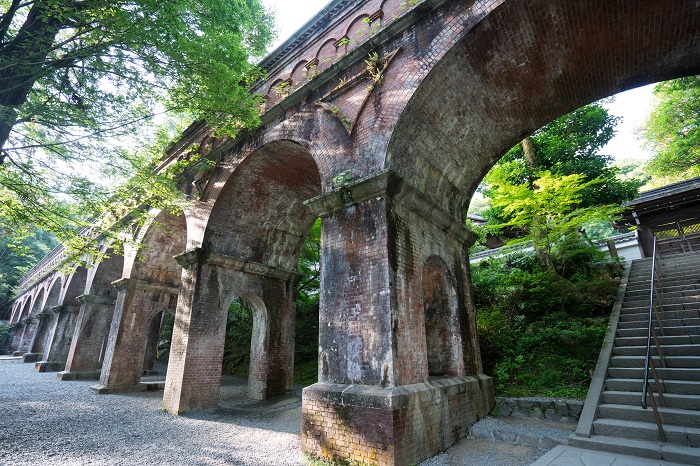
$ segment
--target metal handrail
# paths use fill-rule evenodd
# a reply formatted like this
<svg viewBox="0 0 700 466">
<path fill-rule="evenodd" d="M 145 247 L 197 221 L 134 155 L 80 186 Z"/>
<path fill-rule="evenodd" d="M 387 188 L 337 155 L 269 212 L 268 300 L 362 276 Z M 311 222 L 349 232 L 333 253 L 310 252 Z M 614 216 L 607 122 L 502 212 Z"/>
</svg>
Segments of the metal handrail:
<svg viewBox="0 0 700 466">
<path fill-rule="evenodd" d="M 656 369 L 651 353 L 651 341 L 653 336 L 657 350 L 657 353 L 664 367 L 666 366 L 659 342 L 654 327 L 654 315 L 663 335 L 663 328 L 658 314 L 658 310 L 655 302 L 656 288 L 657 254 L 656 241 L 656 237 L 654 237 L 651 277 L 649 316 L 646 356 L 644 371 L 644 382 L 642 390 L 641 401 L 641 405 L 643 409 L 647 409 L 647 398 L 650 399 L 661 441 L 666 442 L 666 437 L 664 432 L 657 405 L 649 379 L 649 369 L 651 369 L 660 403 L 663 407 L 665 404 L 662 388 L 657 374 Z"/>
</svg>

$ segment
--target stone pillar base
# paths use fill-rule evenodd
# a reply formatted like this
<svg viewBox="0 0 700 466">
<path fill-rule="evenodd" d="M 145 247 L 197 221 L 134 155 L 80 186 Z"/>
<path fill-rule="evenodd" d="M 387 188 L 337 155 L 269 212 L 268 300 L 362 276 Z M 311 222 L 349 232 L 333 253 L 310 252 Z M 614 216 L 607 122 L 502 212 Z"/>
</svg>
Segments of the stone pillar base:
<svg viewBox="0 0 700 466">
<path fill-rule="evenodd" d="M 23 362 L 26 363 L 35 363 L 41 361 L 43 358 L 43 353 L 25 353 L 23 356 Z"/>
<path fill-rule="evenodd" d="M 93 392 L 100 395 L 129 392 L 148 391 L 154 391 L 163 390 L 165 385 L 165 381 L 153 381 L 149 382 L 140 382 L 138 385 L 132 386 L 110 387 L 102 384 L 97 384 L 90 387 Z"/>
<path fill-rule="evenodd" d="M 65 368 L 65 363 L 58 362 L 40 361 L 35 364 L 35 370 L 39 372 L 53 372 L 60 371 Z"/>
<path fill-rule="evenodd" d="M 302 451 L 314 457 L 339 458 L 363 463 L 396 466 L 418 463 L 445 450 L 467 434 L 470 426 L 487 415 L 495 402 L 491 378 L 481 374 L 477 376 L 435 378 L 425 383 L 388 388 L 372 386 L 318 383 L 304 389 L 302 399 Z"/>
<path fill-rule="evenodd" d="M 57 378 L 62 381 L 83 380 L 99 380 L 102 371 L 86 371 L 82 372 L 72 371 L 62 371 L 57 373 Z"/>
<path fill-rule="evenodd" d="M 139 385 L 127 386 L 108 386 L 100 383 L 90 387 L 90 390 L 97 394 L 108 394 L 129 392 L 140 391 L 147 390 Z"/>
</svg>

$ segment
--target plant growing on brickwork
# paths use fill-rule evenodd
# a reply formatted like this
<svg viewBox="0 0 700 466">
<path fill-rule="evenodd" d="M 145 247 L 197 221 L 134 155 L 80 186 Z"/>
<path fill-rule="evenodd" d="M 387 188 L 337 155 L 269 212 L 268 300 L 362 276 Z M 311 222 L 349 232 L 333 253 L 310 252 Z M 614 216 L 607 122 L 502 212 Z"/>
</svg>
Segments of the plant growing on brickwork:
<svg viewBox="0 0 700 466">
<path fill-rule="evenodd" d="M 367 59 L 365 59 L 366 66 L 366 70 L 369 74 L 375 84 L 380 84 L 383 78 L 382 61 L 379 57 L 378 52 L 374 52 L 369 54 Z"/>
<path fill-rule="evenodd" d="M 332 179 L 334 185 L 340 188 L 343 188 L 349 185 L 353 178 L 352 170 L 348 169 L 340 172 Z"/>
<path fill-rule="evenodd" d="M 278 96 L 287 96 L 291 93 L 292 87 L 292 86 L 289 81 L 282 81 L 281 83 L 277 85 L 272 88 L 273 92 Z"/>
</svg>

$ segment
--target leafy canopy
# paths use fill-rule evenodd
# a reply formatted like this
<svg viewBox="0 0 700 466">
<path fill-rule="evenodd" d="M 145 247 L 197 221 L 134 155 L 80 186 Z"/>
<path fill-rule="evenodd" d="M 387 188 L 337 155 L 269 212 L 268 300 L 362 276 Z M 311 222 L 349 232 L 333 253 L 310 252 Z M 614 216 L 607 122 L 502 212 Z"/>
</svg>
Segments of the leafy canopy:
<svg viewBox="0 0 700 466">
<path fill-rule="evenodd" d="M 531 185 L 515 184 L 503 179 L 498 188 L 498 195 L 492 199 L 493 207 L 500 210 L 507 220 L 494 226 L 497 228 L 512 227 L 522 228 L 525 234 L 518 241 L 532 241 L 534 247 L 539 251 L 551 251 L 552 245 L 567 235 L 574 233 L 581 227 L 611 220 L 620 213 L 620 207 L 613 204 L 602 206 L 580 207 L 584 192 L 594 185 L 603 183 L 601 179 L 584 182 L 585 176 L 581 174 L 558 176 L 545 169 Z"/>
<path fill-rule="evenodd" d="M 580 192 L 581 198 L 579 204 L 583 207 L 608 204 L 619 204 L 636 196 L 640 182 L 634 179 L 623 181 L 617 178 L 618 168 L 611 166 L 612 156 L 600 154 L 600 149 L 611 140 L 615 132 L 614 128 L 620 119 L 612 115 L 599 103 L 587 105 L 557 119 L 535 132 L 531 137 L 537 166 L 532 166 L 527 163 L 523 147 L 519 144 L 506 153 L 486 176 L 484 194 L 488 197 L 494 197 L 497 193 L 500 184 L 503 180 L 513 184 L 532 184 L 538 176 L 539 171 L 548 170 L 554 175 L 565 175 L 582 174 L 584 183 L 598 178 L 598 183 L 588 185 Z M 498 217 L 498 211 L 490 214 Z"/>
<path fill-rule="evenodd" d="M 89 0 L 0 0 L 0 191 L 0 216 L 4 230 L 10 233 L 29 223 L 54 231 L 64 241 L 77 226 L 86 226 L 88 216 L 121 216 L 134 205 L 169 206 L 176 195 L 172 180 L 178 168 L 150 183 L 140 183 L 155 176 L 155 165 L 166 143 L 183 128 L 165 129 L 170 137 L 154 136 L 157 126 L 151 119 L 158 112 L 184 116 L 184 120 L 203 119 L 221 132 L 229 135 L 258 124 L 257 98 L 248 92 L 249 84 L 261 75 L 251 62 L 263 55 L 272 37 L 271 17 L 258 0 L 135 0 L 123 1 Z M 123 182 L 137 172 L 137 182 Z M 134 194 L 130 204 L 122 194 Z"/>
<path fill-rule="evenodd" d="M 659 83 L 654 87 L 654 92 L 657 102 L 646 121 L 641 134 L 645 141 L 645 146 L 652 151 L 654 155 L 646 168 L 653 176 L 663 178 L 668 176 L 686 178 L 700 175 L 700 77 L 694 76 Z"/>
</svg>

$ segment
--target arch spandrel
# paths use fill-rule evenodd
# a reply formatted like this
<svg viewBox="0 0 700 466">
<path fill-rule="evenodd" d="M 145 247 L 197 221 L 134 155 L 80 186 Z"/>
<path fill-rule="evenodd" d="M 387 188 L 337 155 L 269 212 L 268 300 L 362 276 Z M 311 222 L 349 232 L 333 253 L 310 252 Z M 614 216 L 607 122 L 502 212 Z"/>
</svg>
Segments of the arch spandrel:
<svg viewBox="0 0 700 466">
<path fill-rule="evenodd" d="M 321 193 L 321 181 L 317 165 L 308 150 L 302 145 L 290 140 L 277 140 L 264 145 L 252 152 L 235 168 L 218 195 L 209 217 L 203 243 L 209 251 L 228 256 L 289 269 L 295 269 L 299 251 L 315 217 L 303 202 Z"/>
<path fill-rule="evenodd" d="M 468 200 L 487 171 L 503 154 L 525 136 L 554 119 L 588 103 L 622 91 L 653 82 L 700 73 L 700 5 L 690 0 L 670 3 L 659 0 L 648 1 L 576 2 L 539 0 L 531 2 L 504 1 L 459 40 L 433 67 L 417 88 L 396 125 L 384 164 L 424 192 L 429 193 L 447 210 L 458 217 L 460 210 L 454 199 Z M 602 23 L 599 18 L 610 19 Z"/>
<path fill-rule="evenodd" d="M 177 215 L 162 211 L 153 213 L 153 218 L 138 234 L 137 246 L 131 246 L 125 247 L 124 267 L 122 277 L 136 279 L 148 282 L 155 282 L 179 287 L 180 281 L 181 268 L 173 258 L 185 251 L 187 232 L 187 227 L 185 215 Z"/>
</svg>

